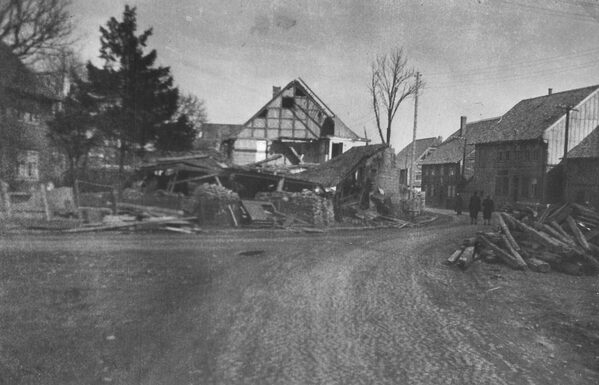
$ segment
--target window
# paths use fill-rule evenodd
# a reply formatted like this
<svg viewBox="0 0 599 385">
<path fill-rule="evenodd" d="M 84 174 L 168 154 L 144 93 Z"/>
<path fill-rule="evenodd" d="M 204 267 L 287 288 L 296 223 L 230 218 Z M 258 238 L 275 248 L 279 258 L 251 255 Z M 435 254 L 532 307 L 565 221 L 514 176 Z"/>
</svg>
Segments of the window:
<svg viewBox="0 0 599 385">
<path fill-rule="evenodd" d="M 295 87 L 295 96 L 303 97 L 307 96 L 306 95 L 302 89 L 298 87 Z"/>
<path fill-rule="evenodd" d="M 503 152 L 499 151 L 498 154 L 498 161 L 502 161 L 503 159 Z"/>
<path fill-rule="evenodd" d="M 449 185 L 447 190 L 448 194 L 447 193 L 448 198 L 452 198 L 455 197 L 456 193 L 456 186 L 454 185 Z"/>
<path fill-rule="evenodd" d="M 449 174 L 450 176 L 454 176 L 455 174 L 455 168 L 453 167 L 449 167 Z"/>
<path fill-rule="evenodd" d="M 261 110 L 257 116 L 259 118 L 266 118 L 267 116 L 267 111 L 268 113 L 267 109 L 262 109 L 264 110 Z"/>
<path fill-rule="evenodd" d="M 35 181 L 39 180 L 39 153 L 36 151 L 23 151 L 18 153 L 17 158 L 17 180 Z"/>
<path fill-rule="evenodd" d="M 539 150 L 537 149 L 538 150 L 534 150 L 532 153 L 533 160 L 537 161 L 538 159 L 539 161 Z"/>
<path fill-rule="evenodd" d="M 430 169 L 430 174 L 431 176 L 435 176 L 435 169 L 434 167 Z"/>
<path fill-rule="evenodd" d="M 516 151 L 514 152 L 515 160 L 519 161 L 521 160 L 521 156 L 522 152 L 520 151 Z"/>
<path fill-rule="evenodd" d="M 287 109 L 292 109 L 295 105 L 295 101 L 293 97 L 283 97 L 282 100 L 282 108 Z"/>
<path fill-rule="evenodd" d="M 508 171 L 506 170 L 500 170 L 499 172 L 498 170 L 495 179 L 495 195 L 498 196 L 507 196 L 509 191 L 509 182 Z"/>
<path fill-rule="evenodd" d="M 530 189 L 530 193 L 531 197 L 535 198 L 539 198 L 538 193 L 537 179 L 536 178 L 532 178 L 534 179 L 531 179 Z"/>
<path fill-rule="evenodd" d="M 510 153 L 509 151 L 505 151 L 504 155 L 505 161 L 509 161 L 510 159 Z"/>
<path fill-rule="evenodd" d="M 530 161 L 531 155 L 530 150 L 526 150 L 525 153 L 525 159 L 526 161 Z"/>
</svg>

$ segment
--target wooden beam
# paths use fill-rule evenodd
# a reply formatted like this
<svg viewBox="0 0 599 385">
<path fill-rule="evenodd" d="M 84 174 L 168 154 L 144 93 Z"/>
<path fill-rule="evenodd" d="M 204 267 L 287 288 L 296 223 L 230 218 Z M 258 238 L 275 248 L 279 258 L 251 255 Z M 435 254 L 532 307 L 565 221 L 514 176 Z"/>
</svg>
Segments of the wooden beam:
<svg viewBox="0 0 599 385">
<path fill-rule="evenodd" d="M 578 227 L 574 219 L 570 216 L 569 215 L 566 219 L 567 222 L 579 245 L 583 247 L 584 250 L 588 251 L 592 250 L 591 249 L 586 239 Z"/>
</svg>

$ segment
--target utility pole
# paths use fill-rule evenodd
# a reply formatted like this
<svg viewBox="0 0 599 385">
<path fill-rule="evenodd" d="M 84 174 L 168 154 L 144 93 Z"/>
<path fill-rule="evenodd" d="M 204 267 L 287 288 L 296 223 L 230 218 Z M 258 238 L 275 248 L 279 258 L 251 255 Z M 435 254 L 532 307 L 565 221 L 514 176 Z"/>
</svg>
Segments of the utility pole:
<svg viewBox="0 0 599 385">
<path fill-rule="evenodd" d="M 420 76 L 420 72 L 416 72 L 416 86 L 415 99 L 414 116 L 413 137 L 412 144 L 411 165 L 409 178 L 410 178 L 409 184 L 410 190 L 413 190 L 414 186 L 415 163 L 416 153 L 416 145 L 415 147 L 417 128 L 418 106 L 418 97 L 420 85 L 419 84 Z"/>
<path fill-rule="evenodd" d="M 565 130 L 564 145 L 564 150 L 562 159 L 563 169 L 562 167 L 563 189 L 562 196 L 565 198 L 567 187 L 567 183 L 566 166 L 569 141 L 570 111 L 578 111 L 578 110 L 569 105 L 565 106 L 566 105 L 561 105 L 558 107 L 566 110 Z"/>
</svg>

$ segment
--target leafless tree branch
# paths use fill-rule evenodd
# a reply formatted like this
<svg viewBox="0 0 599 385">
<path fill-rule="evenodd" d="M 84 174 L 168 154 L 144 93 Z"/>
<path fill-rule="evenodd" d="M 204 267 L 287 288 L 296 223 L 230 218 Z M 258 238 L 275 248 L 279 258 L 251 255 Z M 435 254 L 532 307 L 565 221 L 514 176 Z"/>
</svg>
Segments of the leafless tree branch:
<svg viewBox="0 0 599 385">
<path fill-rule="evenodd" d="M 389 144 L 391 138 L 392 124 L 399 107 L 405 99 L 414 94 L 423 87 L 423 82 L 416 82 L 416 71 L 407 65 L 407 58 L 404 54 L 403 49 L 400 48 L 395 50 L 390 54 L 383 55 L 376 58 L 372 65 L 371 82 L 369 88 L 372 99 L 374 113 L 376 118 L 377 126 L 382 143 Z M 386 137 L 383 136 L 383 123 L 386 123 Z M 385 115 L 385 122 L 381 122 L 381 115 Z"/>
<path fill-rule="evenodd" d="M 25 61 L 31 61 L 41 53 L 64 48 L 73 30 L 73 26 L 71 22 L 71 16 L 68 10 L 72 0 L 0 0 L 0 40 L 9 46 L 15 54 Z"/>
</svg>

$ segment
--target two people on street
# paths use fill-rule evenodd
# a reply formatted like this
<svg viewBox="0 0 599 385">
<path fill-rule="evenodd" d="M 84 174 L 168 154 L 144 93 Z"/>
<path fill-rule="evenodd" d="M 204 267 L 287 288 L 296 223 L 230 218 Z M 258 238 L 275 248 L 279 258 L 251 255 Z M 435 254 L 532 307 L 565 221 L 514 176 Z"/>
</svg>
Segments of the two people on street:
<svg viewBox="0 0 599 385">
<path fill-rule="evenodd" d="M 495 204 L 490 195 L 487 195 L 485 199 L 481 201 L 480 197 L 479 197 L 477 192 L 474 192 L 470 199 L 468 208 L 471 220 L 471 224 L 477 224 L 478 217 L 478 213 L 482 210 L 483 216 L 483 225 L 491 225 L 491 216 L 495 209 Z M 461 215 L 463 210 L 463 206 L 464 202 L 461 194 L 457 192 L 455 199 L 455 210 L 457 215 Z"/>
</svg>

